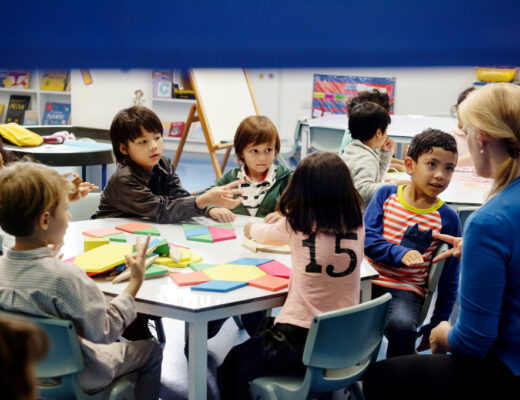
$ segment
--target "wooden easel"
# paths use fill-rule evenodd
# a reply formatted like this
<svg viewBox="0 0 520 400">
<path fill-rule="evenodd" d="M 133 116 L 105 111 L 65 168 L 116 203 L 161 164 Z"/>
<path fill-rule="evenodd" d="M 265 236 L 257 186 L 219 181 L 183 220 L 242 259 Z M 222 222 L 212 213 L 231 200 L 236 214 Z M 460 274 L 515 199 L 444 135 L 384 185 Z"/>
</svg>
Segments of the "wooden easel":
<svg viewBox="0 0 520 400">
<path fill-rule="evenodd" d="M 191 126 L 193 122 L 200 122 L 204 135 L 208 150 L 216 175 L 217 179 L 221 177 L 226 165 L 233 147 L 232 137 L 228 138 L 232 140 L 221 140 L 215 143 L 213 134 L 205 107 L 201 99 L 200 88 L 194 78 L 193 71 L 190 71 L 190 80 L 195 94 L 196 104 L 192 105 L 189 112 L 173 162 L 174 168 L 177 168 Z M 255 113 L 258 114 L 258 107 L 253 93 L 251 84 L 247 73 L 244 69 L 243 73 L 247 84 L 249 90 L 248 95 L 252 97 L 248 98 L 254 106 Z M 222 163 L 220 166 L 215 151 L 226 149 Z M 230 112 L 234 112 L 234 107 L 228 107 L 224 110 Z M 235 125 L 232 134 L 237 129 Z M 238 101 L 242 101 L 242 99 L 235 99 Z M 224 86 L 221 90 L 225 90 Z"/>
</svg>

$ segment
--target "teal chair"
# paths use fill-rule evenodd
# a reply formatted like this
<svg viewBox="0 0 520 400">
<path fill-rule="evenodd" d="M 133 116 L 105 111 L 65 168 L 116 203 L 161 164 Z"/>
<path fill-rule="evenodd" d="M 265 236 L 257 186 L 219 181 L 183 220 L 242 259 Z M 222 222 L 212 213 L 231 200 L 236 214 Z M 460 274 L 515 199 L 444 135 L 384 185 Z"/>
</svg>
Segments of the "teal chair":
<svg viewBox="0 0 520 400">
<path fill-rule="evenodd" d="M 22 318 L 40 326 L 49 336 L 51 343 L 51 347 L 47 355 L 37 366 L 36 374 L 40 382 L 46 382 L 38 385 L 39 399 L 68 400 L 72 399 L 85 400 L 135 400 L 133 384 L 137 374 L 129 374 L 117 379 L 104 391 L 91 395 L 84 393 L 79 383 L 78 374 L 84 367 L 79 339 L 72 322 L 53 318 L 37 317 L 19 313 L 0 311 L 0 315 L 6 318 Z"/>
<path fill-rule="evenodd" d="M 348 308 L 316 315 L 313 320 L 308 334 L 302 361 L 308 367 L 304 376 L 275 376 L 258 378 L 252 381 L 250 388 L 253 400 L 303 400 L 317 394 L 328 393 L 344 388 L 350 388 L 356 399 L 363 399 L 360 382 L 368 366 L 377 356 L 383 335 L 390 294 L 386 294 L 373 300 Z"/>
<path fill-rule="evenodd" d="M 309 137 L 310 147 L 317 151 L 326 152 L 332 152 L 338 154 L 340 149 L 343 137 L 345 133 L 345 129 L 334 128 L 315 126 L 309 126 Z"/>
</svg>

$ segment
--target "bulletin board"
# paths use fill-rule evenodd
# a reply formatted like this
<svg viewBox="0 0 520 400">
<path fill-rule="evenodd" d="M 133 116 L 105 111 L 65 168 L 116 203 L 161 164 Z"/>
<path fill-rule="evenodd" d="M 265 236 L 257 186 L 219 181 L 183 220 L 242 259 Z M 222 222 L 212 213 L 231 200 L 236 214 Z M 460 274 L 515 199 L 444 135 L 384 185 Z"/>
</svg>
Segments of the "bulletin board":
<svg viewBox="0 0 520 400">
<path fill-rule="evenodd" d="M 336 114 L 347 114 L 347 100 L 362 91 L 372 90 L 375 88 L 388 94 L 392 103 L 391 112 L 392 114 L 395 94 L 395 90 L 396 78 L 387 78 L 354 76 L 329 75 L 314 74 L 312 108 L 312 118 L 321 117 L 325 115 Z"/>
</svg>

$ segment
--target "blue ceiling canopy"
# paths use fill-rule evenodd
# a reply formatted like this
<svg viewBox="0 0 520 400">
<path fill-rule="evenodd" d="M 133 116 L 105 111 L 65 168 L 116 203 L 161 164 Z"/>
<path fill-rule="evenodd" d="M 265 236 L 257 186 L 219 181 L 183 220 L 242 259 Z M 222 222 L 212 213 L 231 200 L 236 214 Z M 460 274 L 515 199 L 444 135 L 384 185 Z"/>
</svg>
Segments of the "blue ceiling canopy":
<svg viewBox="0 0 520 400">
<path fill-rule="evenodd" d="M 1 68 L 165 68 L 220 67 L 280 68 L 289 67 L 376 67 L 417 66 L 520 65 L 520 0 L 497 0 L 493 2 L 478 0 L 393 1 L 315 0 L 208 0 L 174 1 L 100 0 L 82 1 L 58 0 L 51 2 L 28 0 L 20 6 L 3 7 L 0 28 Z"/>
</svg>

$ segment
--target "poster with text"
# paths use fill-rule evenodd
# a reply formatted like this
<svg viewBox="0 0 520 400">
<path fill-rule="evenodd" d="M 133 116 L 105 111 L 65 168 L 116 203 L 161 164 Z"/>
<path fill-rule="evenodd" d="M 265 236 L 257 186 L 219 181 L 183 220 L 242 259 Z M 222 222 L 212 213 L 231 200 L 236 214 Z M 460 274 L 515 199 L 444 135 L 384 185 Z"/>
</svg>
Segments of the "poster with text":
<svg viewBox="0 0 520 400">
<path fill-rule="evenodd" d="M 312 118 L 321 117 L 325 115 L 336 114 L 347 114 L 347 101 L 362 91 L 370 91 L 374 89 L 388 93 L 392 104 L 390 113 L 393 113 L 393 107 L 395 91 L 396 78 L 387 78 L 354 76 L 329 75 L 314 74 L 312 112 Z"/>
</svg>

